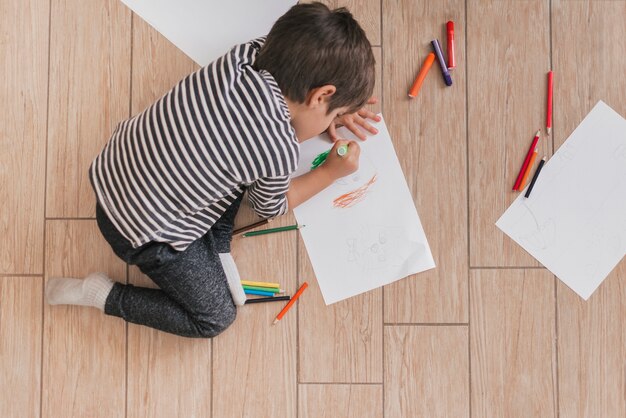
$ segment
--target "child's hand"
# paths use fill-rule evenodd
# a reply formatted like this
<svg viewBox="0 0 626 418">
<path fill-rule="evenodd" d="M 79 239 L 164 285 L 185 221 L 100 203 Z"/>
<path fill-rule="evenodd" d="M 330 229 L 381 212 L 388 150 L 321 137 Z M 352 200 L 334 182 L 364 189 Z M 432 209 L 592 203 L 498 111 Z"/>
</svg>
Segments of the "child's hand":
<svg viewBox="0 0 626 418">
<path fill-rule="evenodd" d="M 356 141 L 337 140 L 334 144 L 325 161 L 318 169 L 324 170 L 329 177 L 334 181 L 335 180 L 349 175 L 353 173 L 357 170 L 359 165 L 360 147 Z M 336 150 L 343 145 L 347 145 L 348 149 L 345 155 L 339 156 Z"/>
<path fill-rule="evenodd" d="M 366 136 L 358 126 L 360 126 L 372 134 L 378 133 L 377 129 L 368 123 L 366 119 L 370 119 L 378 122 L 382 119 L 373 112 L 362 107 L 360 110 L 352 114 L 343 115 L 334 119 L 329 126 L 327 131 L 332 141 L 335 142 L 339 139 L 336 132 L 336 127 L 344 126 L 356 135 L 360 140 L 366 140 Z M 377 103 L 377 99 L 373 97 L 368 100 L 367 104 L 373 104 Z"/>
</svg>

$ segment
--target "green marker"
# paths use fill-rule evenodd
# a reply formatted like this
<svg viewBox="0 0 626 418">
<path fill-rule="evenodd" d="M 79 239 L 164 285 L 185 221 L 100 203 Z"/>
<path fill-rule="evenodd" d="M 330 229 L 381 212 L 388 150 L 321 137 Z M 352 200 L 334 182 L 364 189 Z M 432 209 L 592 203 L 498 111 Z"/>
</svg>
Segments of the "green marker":
<svg viewBox="0 0 626 418">
<path fill-rule="evenodd" d="M 326 159 L 330 152 L 330 150 L 329 150 L 322 153 L 315 157 L 311 164 L 311 170 L 313 170 L 321 165 Z M 349 145 L 345 144 L 337 148 L 337 155 L 341 157 L 342 157 L 347 154 L 348 150 L 348 146 Z"/>
</svg>

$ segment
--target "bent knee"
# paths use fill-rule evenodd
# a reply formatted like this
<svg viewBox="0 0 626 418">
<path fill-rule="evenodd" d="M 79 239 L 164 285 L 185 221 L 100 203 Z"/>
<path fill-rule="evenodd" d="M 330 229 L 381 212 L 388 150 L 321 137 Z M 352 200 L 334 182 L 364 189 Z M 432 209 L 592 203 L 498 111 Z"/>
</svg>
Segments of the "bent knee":
<svg viewBox="0 0 626 418">
<path fill-rule="evenodd" d="M 235 305 L 231 303 L 219 310 L 219 315 L 214 315 L 209 318 L 203 318 L 196 320 L 196 326 L 200 337 L 207 338 L 211 338 L 217 336 L 229 327 L 233 323 L 236 318 L 237 310 Z"/>
</svg>

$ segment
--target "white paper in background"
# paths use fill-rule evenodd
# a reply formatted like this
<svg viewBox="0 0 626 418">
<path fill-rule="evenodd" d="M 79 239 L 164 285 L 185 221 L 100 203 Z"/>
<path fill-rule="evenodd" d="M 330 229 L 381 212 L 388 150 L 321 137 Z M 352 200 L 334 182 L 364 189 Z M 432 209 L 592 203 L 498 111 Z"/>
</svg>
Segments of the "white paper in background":
<svg viewBox="0 0 626 418">
<path fill-rule="evenodd" d="M 592 110 L 543 168 L 529 198 L 523 198 L 523 191 L 495 224 L 586 301 L 626 253 L 626 120 L 600 100 Z"/>
<path fill-rule="evenodd" d="M 434 268 L 435 264 L 422 226 L 384 121 L 375 124 L 380 133 L 361 142 L 345 128 L 340 128 L 337 133 L 340 137 L 357 140 L 361 148 L 360 164 L 357 172 L 338 181 L 294 210 L 298 223 L 306 225 L 300 231 L 326 304 L 331 304 L 382 286 L 419 272 Z M 319 154 L 331 148 L 332 144 L 326 136 L 313 138 L 302 143 L 298 169 L 295 175 L 300 175 L 310 171 L 312 161 Z M 370 183 L 360 202 L 348 207 L 337 207 L 334 203 L 338 197 L 345 195 Z"/>
<path fill-rule="evenodd" d="M 221 56 L 233 46 L 267 34 L 275 21 L 291 7 L 296 4 L 296 0 L 120 0 L 199 65 L 204 66 Z"/>
</svg>

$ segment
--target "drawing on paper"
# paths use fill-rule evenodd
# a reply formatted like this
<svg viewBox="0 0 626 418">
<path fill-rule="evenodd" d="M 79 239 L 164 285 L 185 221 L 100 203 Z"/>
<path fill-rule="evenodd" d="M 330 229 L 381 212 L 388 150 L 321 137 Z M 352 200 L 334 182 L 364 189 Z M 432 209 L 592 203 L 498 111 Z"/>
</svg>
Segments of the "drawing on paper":
<svg viewBox="0 0 626 418">
<path fill-rule="evenodd" d="M 348 208 L 353 206 L 362 201 L 365 197 L 370 189 L 371 186 L 375 183 L 377 176 L 375 173 L 366 183 L 358 188 L 347 193 L 341 195 L 333 200 L 333 206 L 337 208 Z"/>
<path fill-rule="evenodd" d="M 376 167 L 370 158 L 362 156 L 359 164 L 359 168 L 355 173 L 337 180 L 333 185 L 341 194 L 333 200 L 333 207 L 342 209 L 352 207 L 365 199 L 374 184 L 377 180 L 378 176 Z"/>
<path fill-rule="evenodd" d="M 347 257 L 347 261 L 356 265 L 365 272 L 377 269 L 382 269 L 391 266 L 398 266 L 402 264 L 403 260 L 401 256 L 401 252 L 400 244 L 403 239 L 403 229 L 399 227 L 375 226 L 362 226 L 358 232 L 351 237 L 346 239 Z"/>
</svg>

